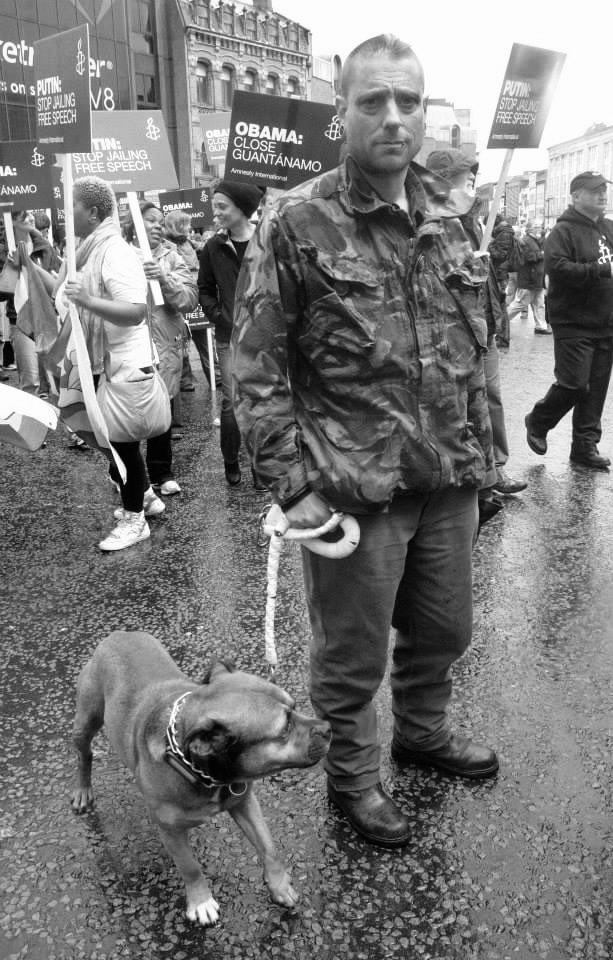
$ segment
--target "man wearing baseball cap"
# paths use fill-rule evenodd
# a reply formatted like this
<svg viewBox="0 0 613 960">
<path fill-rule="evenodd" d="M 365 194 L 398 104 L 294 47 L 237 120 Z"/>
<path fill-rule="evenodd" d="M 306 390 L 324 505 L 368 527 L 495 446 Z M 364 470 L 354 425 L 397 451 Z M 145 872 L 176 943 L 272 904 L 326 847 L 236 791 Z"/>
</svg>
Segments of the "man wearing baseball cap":
<svg viewBox="0 0 613 960">
<path fill-rule="evenodd" d="M 549 318 L 554 335 L 555 381 L 546 394 L 525 418 L 528 444 L 535 454 L 544 455 L 547 451 L 547 433 L 572 409 L 572 430 L 571 461 L 593 469 L 608 469 L 611 460 L 599 453 L 598 446 L 601 436 L 601 417 L 613 364 L 613 221 L 604 217 L 607 206 L 607 181 L 599 172 L 587 171 L 575 176 L 570 183 L 571 204 L 561 216 L 545 241 L 545 271 L 549 279 L 548 294 Z"/>
</svg>

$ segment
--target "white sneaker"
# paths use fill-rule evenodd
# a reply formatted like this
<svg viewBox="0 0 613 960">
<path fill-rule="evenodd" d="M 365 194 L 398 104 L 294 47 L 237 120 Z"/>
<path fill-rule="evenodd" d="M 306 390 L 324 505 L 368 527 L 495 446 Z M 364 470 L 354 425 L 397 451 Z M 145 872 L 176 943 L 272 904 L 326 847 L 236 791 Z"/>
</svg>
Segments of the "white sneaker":
<svg viewBox="0 0 613 960">
<path fill-rule="evenodd" d="M 171 479 L 164 482 L 160 487 L 160 493 L 163 495 L 172 495 L 180 493 L 181 489 L 179 485 L 175 480 Z"/>
<path fill-rule="evenodd" d="M 150 537 L 150 530 L 144 515 L 144 510 L 139 513 L 125 510 L 117 525 L 106 538 L 98 544 L 99 549 L 106 552 L 122 550 Z"/>
<path fill-rule="evenodd" d="M 153 517 L 158 516 L 164 512 L 166 508 L 165 503 L 158 497 L 157 497 L 151 486 L 144 493 L 143 509 L 145 517 Z M 115 519 L 120 520 L 126 512 L 122 506 L 114 511 Z"/>
</svg>

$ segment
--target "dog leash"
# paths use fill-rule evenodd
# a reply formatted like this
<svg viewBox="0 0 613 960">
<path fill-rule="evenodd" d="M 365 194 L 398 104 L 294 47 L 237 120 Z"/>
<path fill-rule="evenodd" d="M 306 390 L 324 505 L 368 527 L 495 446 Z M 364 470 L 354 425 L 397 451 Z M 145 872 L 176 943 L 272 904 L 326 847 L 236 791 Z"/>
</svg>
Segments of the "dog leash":
<svg viewBox="0 0 613 960">
<path fill-rule="evenodd" d="M 301 529 L 291 528 L 288 519 L 278 504 L 272 504 L 263 511 L 259 518 L 259 528 L 258 545 L 263 546 L 266 542 L 264 537 L 269 537 L 269 545 L 267 567 L 267 597 L 265 615 L 265 658 L 269 666 L 270 678 L 274 680 L 278 660 L 276 648 L 274 623 L 276 606 L 279 563 L 284 541 L 297 541 L 314 553 L 332 559 L 340 559 L 348 556 L 357 548 L 360 538 L 359 526 L 355 517 L 332 510 L 329 520 L 319 527 L 311 529 Z M 334 542 L 328 542 L 320 539 L 326 534 L 340 527 L 344 537 Z"/>
<path fill-rule="evenodd" d="M 199 784 L 210 790 L 226 787 L 232 796 L 240 797 L 246 792 L 248 784 L 243 781 L 239 781 L 228 783 L 216 780 L 196 767 L 185 755 L 179 745 L 176 728 L 177 718 L 187 698 L 191 695 L 191 691 L 187 691 L 176 699 L 173 704 L 166 732 L 166 760 L 171 766 L 193 785 Z M 232 787 L 242 787 L 238 790 Z"/>
</svg>

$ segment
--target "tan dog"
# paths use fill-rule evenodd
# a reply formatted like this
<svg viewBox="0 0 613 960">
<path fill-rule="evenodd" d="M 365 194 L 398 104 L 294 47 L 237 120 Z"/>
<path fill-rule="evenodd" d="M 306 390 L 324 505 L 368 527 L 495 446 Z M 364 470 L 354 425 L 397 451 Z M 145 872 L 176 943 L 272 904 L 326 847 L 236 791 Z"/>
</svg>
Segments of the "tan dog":
<svg viewBox="0 0 613 960">
<path fill-rule="evenodd" d="M 273 901 L 291 908 L 298 899 L 287 872 L 277 855 L 251 781 L 288 768 L 311 767 L 327 754 L 330 736 L 329 724 L 295 713 L 293 699 L 282 689 L 258 677 L 229 669 L 224 663 L 214 666 L 208 683 L 200 685 L 186 678 L 156 638 L 146 633 L 116 631 L 101 642 L 82 671 L 78 680 L 74 740 L 79 755 L 77 784 L 71 799 L 74 812 L 82 814 L 93 807 L 91 740 L 104 724 L 110 743 L 132 773 L 186 886 L 187 916 L 205 925 L 217 922 L 219 908 L 188 843 L 188 830 L 222 810 L 228 811 L 257 850 Z"/>
</svg>

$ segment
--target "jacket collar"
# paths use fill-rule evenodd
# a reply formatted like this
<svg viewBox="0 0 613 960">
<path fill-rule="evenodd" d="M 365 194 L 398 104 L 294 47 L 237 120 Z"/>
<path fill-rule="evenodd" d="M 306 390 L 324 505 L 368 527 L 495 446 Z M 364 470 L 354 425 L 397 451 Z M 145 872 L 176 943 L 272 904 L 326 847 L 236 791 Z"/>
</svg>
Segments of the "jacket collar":
<svg viewBox="0 0 613 960">
<path fill-rule="evenodd" d="M 364 172 L 352 157 L 348 156 L 337 169 L 338 175 L 337 188 L 340 194 L 340 202 L 351 213 L 372 214 L 384 209 L 399 209 L 381 196 L 370 182 Z M 409 216 L 413 219 L 417 216 L 419 220 L 425 214 L 426 202 L 425 192 L 422 182 L 422 175 L 428 177 L 429 172 L 415 163 L 411 163 L 405 179 L 405 187 L 409 203 Z"/>
</svg>

